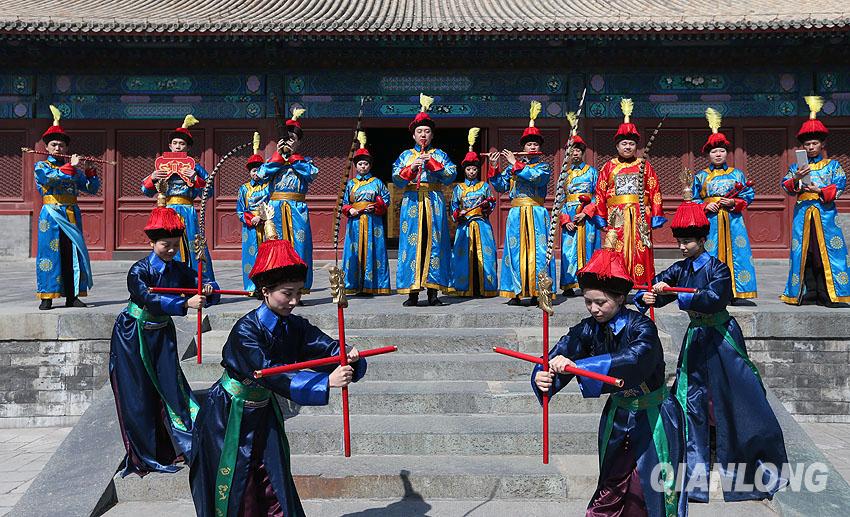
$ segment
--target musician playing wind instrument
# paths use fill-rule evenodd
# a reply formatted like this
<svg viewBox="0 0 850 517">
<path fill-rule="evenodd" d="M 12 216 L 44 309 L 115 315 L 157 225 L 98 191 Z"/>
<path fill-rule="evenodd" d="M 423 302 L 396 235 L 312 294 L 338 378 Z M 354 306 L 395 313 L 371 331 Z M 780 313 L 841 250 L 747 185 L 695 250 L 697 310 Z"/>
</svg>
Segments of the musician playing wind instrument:
<svg viewBox="0 0 850 517">
<path fill-rule="evenodd" d="M 198 264 L 194 243 L 197 236 L 200 232 L 197 213 L 194 206 L 194 200 L 202 195 L 209 174 L 200 163 L 195 162 L 194 168 L 190 171 L 180 172 L 157 170 L 143 180 L 141 191 L 148 197 L 157 197 L 156 183 L 163 178 L 167 181 L 166 200 L 167 206 L 175 211 L 184 222 L 185 230 L 178 252 L 174 259 L 183 262 L 192 269 L 197 270 Z M 170 133 L 168 148 L 173 153 L 187 153 L 194 141 L 189 128 L 200 122 L 192 115 L 188 114 L 181 125 Z M 203 278 L 205 284 L 215 282 L 215 277 L 209 251 L 205 246 L 206 259 L 203 268 Z"/>
<path fill-rule="evenodd" d="M 437 295 L 438 291 L 447 291 L 450 279 L 450 268 L 451 246 L 445 199 L 442 190 L 442 185 L 450 184 L 456 176 L 456 166 L 445 152 L 431 146 L 435 124 L 427 112 L 434 99 L 421 93 L 420 98 L 421 110 L 408 126 L 415 144 L 413 148 L 403 151 L 393 165 L 393 184 L 403 192 L 400 210 L 399 255 L 396 286 L 399 294 L 408 294 L 408 299 L 403 302 L 403 306 L 417 306 L 419 293 L 423 289 L 427 289 L 428 305 L 443 305 Z"/>
<path fill-rule="evenodd" d="M 312 160 L 297 153 L 303 138 L 303 132 L 300 117 L 306 113 L 306 109 L 294 108 L 290 119 L 285 122 L 286 136 L 278 141 L 277 149 L 272 158 L 260 167 L 257 175 L 261 180 L 269 181 L 270 195 L 269 205 L 274 209 L 274 222 L 281 239 L 290 240 L 298 254 L 307 266 L 307 274 L 302 293 L 310 293 L 313 278 L 312 265 L 312 235 L 306 196 L 310 183 L 316 179 L 319 170 Z"/>
<path fill-rule="evenodd" d="M 480 130 L 479 128 L 470 128 L 468 136 L 469 151 L 461 163 L 465 176 L 465 181 L 454 186 L 451 207 L 452 217 L 458 225 L 453 246 L 450 293 L 456 296 L 473 296 L 490 297 L 498 295 L 497 284 L 497 263 L 495 239 L 489 217 L 495 207 L 495 198 L 491 190 L 488 179 L 495 173 L 493 165 L 498 158 L 497 152 L 490 157 L 476 153 L 473 147 Z M 482 171 L 482 157 L 486 160 Z"/>
<path fill-rule="evenodd" d="M 535 121 L 541 110 L 541 103 L 532 100 L 530 110 L 530 122 L 519 140 L 524 154 L 520 159 L 508 149 L 501 152 L 508 162 L 504 170 L 492 180 L 496 191 L 509 194 L 512 207 L 507 216 L 503 251 L 502 268 L 499 286 L 501 296 L 510 298 L 509 305 L 521 305 L 521 298 L 531 298 L 529 305 L 536 305 L 538 293 L 537 273 L 545 270 L 550 278 L 555 278 L 555 261 L 545 262 L 550 221 L 548 210 L 543 206 L 552 170 L 550 164 L 541 159 L 543 140 L 541 132 L 535 125 Z"/>
<path fill-rule="evenodd" d="M 366 134 L 360 130 L 358 137 L 360 148 L 355 152 L 353 160 L 356 171 L 356 177 L 347 181 L 342 201 L 342 211 L 347 218 L 343 258 L 344 281 L 346 293 L 370 295 L 390 293 L 390 276 L 383 216 L 385 215 L 390 202 L 389 190 L 381 180 L 371 174 L 372 158 L 366 146 Z"/>
<path fill-rule="evenodd" d="M 627 269 L 637 284 L 646 284 L 655 274 L 652 244 L 652 229 L 661 227 L 667 220 L 663 217 L 662 200 L 657 175 L 649 162 L 636 156 L 640 135 L 636 126 L 630 120 L 633 109 L 632 99 L 623 98 L 620 105 L 625 118 L 615 134 L 615 139 L 618 156 L 608 161 L 599 173 L 596 189 L 595 221 L 598 227 L 605 227 L 610 214 L 616 213 L 623 216 L 624 224 L 617 230 L 619 239 L 615 248 L 623 254 Z"/>
<path fill-rule="evenodd" d="M 708 167 L 695 175 L 693 181 L 693 202 L 702 204 L 711 226 L 705 246 L 707 252 L 718 259 L 729 267 L 733 279 L 732 288 L 732 305 L 740 304 L 742 299 L 757 298 L 757 284 L 749 237 L 742 212 L 753 202 L 755 191 L 747 182 L 744 172 L 736 168 L 728 166 L 726 159 L 732 143 L 719 130 L 722 121 L 720 113 L 712 108 L 707 108 L 706 117 L 712 132 L 702 149 L 708 156 L 710 162 Z"/>
<path fill-rule="evenodd" d="M 53 123 L 41 137 L 46 146 L 48 158 L 35 164 L 34 171 L 36 186 L 42 198 L 42 206 L 38 220 L 38 242 L 36 264 L 37 290 L 36 297 L 41 300 L 39 309 L 46 310 L 52 309 L 52 299 L 66 297 L 66 307 L 87 307 L 78 297 L 85 296 L 93 284 L 89 255 L 82 230 L 82 217 L 77 202 L 77 194 L 81 191 L 96 195 L 100 186 L 97 170 L 91 165 L 81 168 L 81 157 L 73 153 L 68 162 L 58 155 L 66 154 L 71 139 L 59 124 L 61 113 L 56 107 L 51 105 L 50 110 L 53 116 Z"/>
</svg>

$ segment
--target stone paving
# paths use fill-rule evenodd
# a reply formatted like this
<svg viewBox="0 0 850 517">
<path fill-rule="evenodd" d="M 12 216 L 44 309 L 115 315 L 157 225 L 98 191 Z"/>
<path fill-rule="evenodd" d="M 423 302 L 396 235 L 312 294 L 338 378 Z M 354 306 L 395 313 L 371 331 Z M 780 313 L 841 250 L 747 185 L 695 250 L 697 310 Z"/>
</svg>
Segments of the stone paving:
<svg viewBox="0 0 850 517">
<path fill-rule="evenodd" d="M 41 470 L 70 431 L 71 427 L 50 427 L 48 428 L 13 429 L 0 429 L 0 516 L 7 515 L 15 504 L 29 487 L 32 481 Z"/>
</svg>

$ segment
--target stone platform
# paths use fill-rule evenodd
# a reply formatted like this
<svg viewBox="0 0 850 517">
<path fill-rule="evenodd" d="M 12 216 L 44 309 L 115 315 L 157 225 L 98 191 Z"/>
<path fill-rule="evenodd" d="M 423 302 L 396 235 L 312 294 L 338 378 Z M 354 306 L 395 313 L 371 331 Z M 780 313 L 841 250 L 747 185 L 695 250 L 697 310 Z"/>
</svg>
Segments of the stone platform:
<svg viewBox="0 0 850 517">
<path fill-rule="evenodd" d="M 402 308 L 402 296 L 352 298 L 346 316 L 348 342 L 363 348 L 396 344 L 400 352 L 371 359 L 367 378 L 351 387 L 353 458 L 341 458 L 341 425 L 339 395 L 334 393 L 327 407 L 303 408 L 285 403 L 294 474 L 310 515 L 548 515 L 580 512 L 592 492 L 597 474 L 596 431 L 603 400 L 582 399 L 573 385 L 552 399 L 552 463 L 545 467 L 540 460 L 540 410 L 529 388 L 530 365 L 494 354 L 490 347 L 498 345 L 538 354 L 541 348 L 540 311 L 533 307 L 510 307 L 501 299 L 447 299 L 444 307 Z M 108 341 L 115 315 L 126 304 L 125 277 L 129 262 L 94 263 L 96 284 L 87 309 L 57 309 L 39 313 L 32 292 L 32 261 L 0 264 L 0 280 L 9 294 L 0 304 L 0 366 L 10 374 L 1 377 L 9 384 L 0 424 L 10 426 L 75 421 L 92 404 L 48 466 L 12 514 L 36 516 L 38 494 L 74 491 L 76 508 L 113 507 L 107 515 L 127 515 L 155 511 L 165 516 L 191 513 L 186 471 L 170 476 L 110 480 L 123 451 L 114 423 L 114 406 L 108 388 L 95 392 L 106 380 Z M 785 275 L 785 262 L 758 262 L 762 297 L 756 306 L 730 308 L 749 338 L 748 347 L 776 398 L 771 399 L 787 436 L 792 461 L 811 461 L 822 457 L 793 419 L 838 421 L 848 418 L 850 308 L 788 307 L 777 300 Z M 208 310 L 202 365 L 194 359 L 194 315 L 177 319 L 184 370 L 194 389 L 204 390 L 220 376 L 220 349 L 234 320 L 257 305 L 255 300 L 231 298 Z M 814 503 L 820 515 L 839 515 L 817 501 L 847 502 L 849 497 L 806 499 L 799 494 L 784 494 L 772 503 L 694 505 L 693 516 L 719 510 L 732 515 L 794 515 L 793 508 L 812 509 Z M 327 264 L 317 264 L 314 289 L 297 312 L 332 335 L 336 334 L 336 311 L 327 288 Z M 668 374 L 672 374 L 687 317 L 671 306 L 658 311 L 657 317 L 666 353 Z M 558 298 L 550 345 L 587 313 L 581 300 Z M 238 263 L 216 262 L 216 271 L 222 288 L 242 288 Z M 79 474 L 57 488 L 57 479 L 77 465 L 97 465 L 83 480 Z M 847 484 L 836 474 L 834 489 L 840 492 Z"/>
</svg>

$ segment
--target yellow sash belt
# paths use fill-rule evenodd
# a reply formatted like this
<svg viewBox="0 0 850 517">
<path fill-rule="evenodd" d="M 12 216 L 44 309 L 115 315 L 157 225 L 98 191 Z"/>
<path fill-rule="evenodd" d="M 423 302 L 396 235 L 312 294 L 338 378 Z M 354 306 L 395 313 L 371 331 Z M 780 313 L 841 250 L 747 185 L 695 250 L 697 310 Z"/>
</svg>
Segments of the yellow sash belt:
<svg viewBox="0 0 850 517">
<path fill-rule="evenodd" d="M 67 194 L 63 195 L 59 195 L 44 195 L 42 199 L 42 204 L 59 205 L 72 205 L 77 204 L 77 196 Z"/>
<path fill-rule="evenodd" d="M 192 205 L 193 201 L 187 197 L 181 196 L 169 196 L 166 200 L 166 205 Z"/>
<path fill-rule="evenodd" d="M 511 207 L 537 206 L 543 206 L 544 198 L 534 197 L 519 197 L 511 200 Z"/>
<path fill-rule="evenodd" d="M 305 195 L 300 193 L 288 192 L 275 192 L 270 195 L 270 200 L 275 200 L 294 201 L 301 202 L 305 201 Z"/>
</svg>

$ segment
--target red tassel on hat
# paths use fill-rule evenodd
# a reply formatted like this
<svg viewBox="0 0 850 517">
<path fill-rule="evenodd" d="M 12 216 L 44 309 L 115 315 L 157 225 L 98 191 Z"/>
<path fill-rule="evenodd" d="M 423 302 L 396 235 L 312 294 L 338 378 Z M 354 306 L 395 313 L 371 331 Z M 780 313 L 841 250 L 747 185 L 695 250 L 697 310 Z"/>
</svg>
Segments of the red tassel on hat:
<svg viewBox="0 0 850 517">
<path fill-rule="evenodd" d="M 797 134 L 798 141 L 803 142 L 813 139 L 824 141 L 830 132 L 823 123 L 816 119 L 816 116 L 823 106 L 824 102 L 824 98 L 817 96 L 806 96 L 804 98 L 810 109 L 809 119 L 804 122 Z"/>
<path fill-rule="evenodd" d="M 263 241 L 258 250 L 254 266 L 249 274 L 249 278 L 253 278 L 257 275 L 273 269 L 296 265 L 301 265 L 306 267 L 306 265 L 294 249 L 293 245 L 290 241 L 281 239 Z"/>
<path fill-rule="evenodd" d="M 185 226 L 182 220 L 173 208 L 156 206 L 152 211 L 147 223 L 143 230 L 147 232 L 155 230 L 162 230 L 170 233 L 185 231 Z"/>
<path fill-rule="evenodd" d="M 622 253 L 615 251 L 618 238 L 616 229 L 611 228 L 606 234 L 603 247 L 595 252 L 585 266 L 577 272 L 581 289 L 592 288 L 597 288 L 620 294 L 626 294 L 630 291 L 634 281 L 628 271 Z"/>
</svg>

